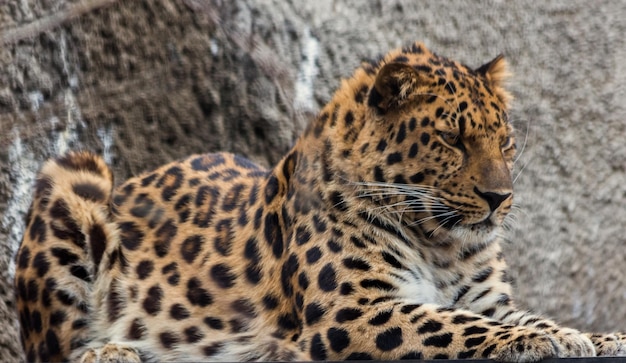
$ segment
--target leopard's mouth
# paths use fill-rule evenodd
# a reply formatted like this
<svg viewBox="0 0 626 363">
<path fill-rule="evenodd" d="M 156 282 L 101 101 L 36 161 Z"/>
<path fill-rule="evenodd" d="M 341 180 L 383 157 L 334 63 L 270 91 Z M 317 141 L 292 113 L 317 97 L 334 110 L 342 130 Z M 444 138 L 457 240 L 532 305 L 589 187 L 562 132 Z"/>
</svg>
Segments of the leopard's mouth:
<svg viewBox="0 0 626 363">
<path fill-rule="evenodd" d="M 412 230 L 419 230 L 426 240 L 432 243 L 449 243 L 453 241 L 461 241 L 465 244 L 482 243 L 492 240 L 497 234 L 498 228 L 501 224 L 497 214 L 487 211 L 481 216 L 469 215 L 454 207 L 442 202 L 427 206 L 427 213 L 421 215 L 412 222 L 409 220 L 408 224 Z"/>
<path fill-rule="evenodd" d="M 450 208 L 446 211 L 433 214 L 434 219 L 437 223 L 436 231 L 439 233 L 432 233 L 429 235 L 433 238 L 436 234 L 440 239 L 446 235 L 455 239 L 461 239 L 467 243 L 472 243 L 472 241 L 484 242 L 493 238 L 495 232 L 498 228 L 500 224 L 494 214 L 490 213 L 478 221 L 472 220 L 467 216 L 464 215 L 459 211 Z"/>
<path fill-rule="evenodd" d="M 440 227 L 445 228 L 451 230 L 457 227 L 462 227 L 467 228 L 473 231 L 485 231 L 493 229 L 498 226 L 494 221 L 491 214 L 481 220 L 477 222 L 467 223 L 463 223 L 466 218 L 460 214 L 448 215 L 445 213 L 440 213 L 435 215 L 435 218 L 438 222 Z"/>
<path fill-rule="evenodd" d="M 496 225 L 493 221 L 490 215 L 481 221 L 472 224 L 466 225 L 473 231 L 479 231 L 490 230 L 496 227 Z"/>
</svg>

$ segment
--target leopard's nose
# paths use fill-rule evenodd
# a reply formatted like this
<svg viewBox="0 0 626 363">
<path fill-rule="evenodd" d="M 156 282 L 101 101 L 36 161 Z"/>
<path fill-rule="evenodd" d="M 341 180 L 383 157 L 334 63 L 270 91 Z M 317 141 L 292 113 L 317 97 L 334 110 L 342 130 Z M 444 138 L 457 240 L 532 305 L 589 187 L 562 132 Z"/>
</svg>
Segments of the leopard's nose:
<svg viewBox="0 0 626 363">
<path fill-rule="evenodd" d="M 487 202 L 491 212 L 495 211 L 503 202 L 511 196 L 511 193 L 506 193 L 484 192 L 480 191 L 477 187 L 474 187 L 474 192 Z"/>
</svg>

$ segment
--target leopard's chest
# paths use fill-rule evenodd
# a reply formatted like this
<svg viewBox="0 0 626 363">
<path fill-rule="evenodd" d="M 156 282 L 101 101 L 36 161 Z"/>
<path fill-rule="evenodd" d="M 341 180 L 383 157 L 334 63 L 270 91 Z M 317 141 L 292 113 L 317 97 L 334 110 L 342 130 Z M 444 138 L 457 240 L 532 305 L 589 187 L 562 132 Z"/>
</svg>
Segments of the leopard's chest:
<svg viewBox="0 0 626 363">
<path fill-rule="evenodd" d="M 389 274 L 397 288 L 397 295 L 403 298 L 406 298 L 421 304 L 435 304 L 443 306 L 449 306 L 454 305 L 459 286 L 469 283 L 467 280 L 468 272 L 472 267 L 464 263 L 457 261 L 443 265 L 436 263 L 428 253 L 405 250 L 405 255 L 410 257 L 402 262 L 404 269 L 394 271 Z"/>
<path fill-rule="evenodd" d="M 398 289 L 396 294 L 400 297 L 405 298 L 420 304 L 435 304 L 444 306 L 452 303 L 453 298 L 451 289 L 443 284 L 434 276 L 431 270 L 423 269 L 409 269 L 405 271 L 393 274 L 392 277 Z"/>
</svg>

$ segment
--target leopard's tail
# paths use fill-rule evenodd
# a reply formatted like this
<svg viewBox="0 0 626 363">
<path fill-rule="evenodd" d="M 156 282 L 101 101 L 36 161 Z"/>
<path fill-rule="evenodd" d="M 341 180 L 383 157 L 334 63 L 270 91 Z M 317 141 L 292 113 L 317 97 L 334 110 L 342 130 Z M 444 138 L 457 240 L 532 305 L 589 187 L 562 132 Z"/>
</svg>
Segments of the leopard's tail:
<svg viewBox="0 0 626 363">
<path fill-rule="evenodd" d="M 101 157 L 87 152 L 71 152 L 63 156 L 46 162 L 39 173 L 36 181 L 34 198 L 27 216 L 27 225 L 17 257 L 15 283 L 22 341 L 28 361 L 66 361 L 71 351 L 87 344 L 92 304 L 91 293 L 107 243 L 117 238 L 116 227 L 112 221 L 111 198 L 113 183 L 113 174 Z"/>
</svg>

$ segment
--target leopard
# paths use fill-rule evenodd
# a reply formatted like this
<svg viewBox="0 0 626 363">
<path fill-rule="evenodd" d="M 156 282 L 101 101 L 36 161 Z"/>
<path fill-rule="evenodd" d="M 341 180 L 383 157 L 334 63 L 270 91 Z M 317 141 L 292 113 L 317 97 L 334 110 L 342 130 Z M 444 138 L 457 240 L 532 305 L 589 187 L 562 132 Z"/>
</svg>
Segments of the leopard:
<svg viewBox="0 0 626 363">
<path fill-rule="evenodd" d="M 115 187 L 112 170 L 99 155 L 85 150 L 72 151 L 47 161 L 37 176 L 23 239 L 16 257 L 15 291 L 23 346 L 28 361 L 70 361 L 85 362 L 381 360 L 486 358 L 506 362 L 532 362 L 551 357 L 626 356 L 626 336 L 622 333 L 585 333 L 518 307 L 513 298 L 513 286 L 502 248 L 504 229 L 513 206 L 512 172 L 516 153 L 514 129 L 509 114 L 512 97 L 506 86 L 510 68 L 502 54 L 476 69 L 432 52 L 418 41 L 360 65 L 308 125 L 283 158 L 270 170 L 241 156 L 224 152 L 192 155 L 131 178 Z"/>
</svg>

